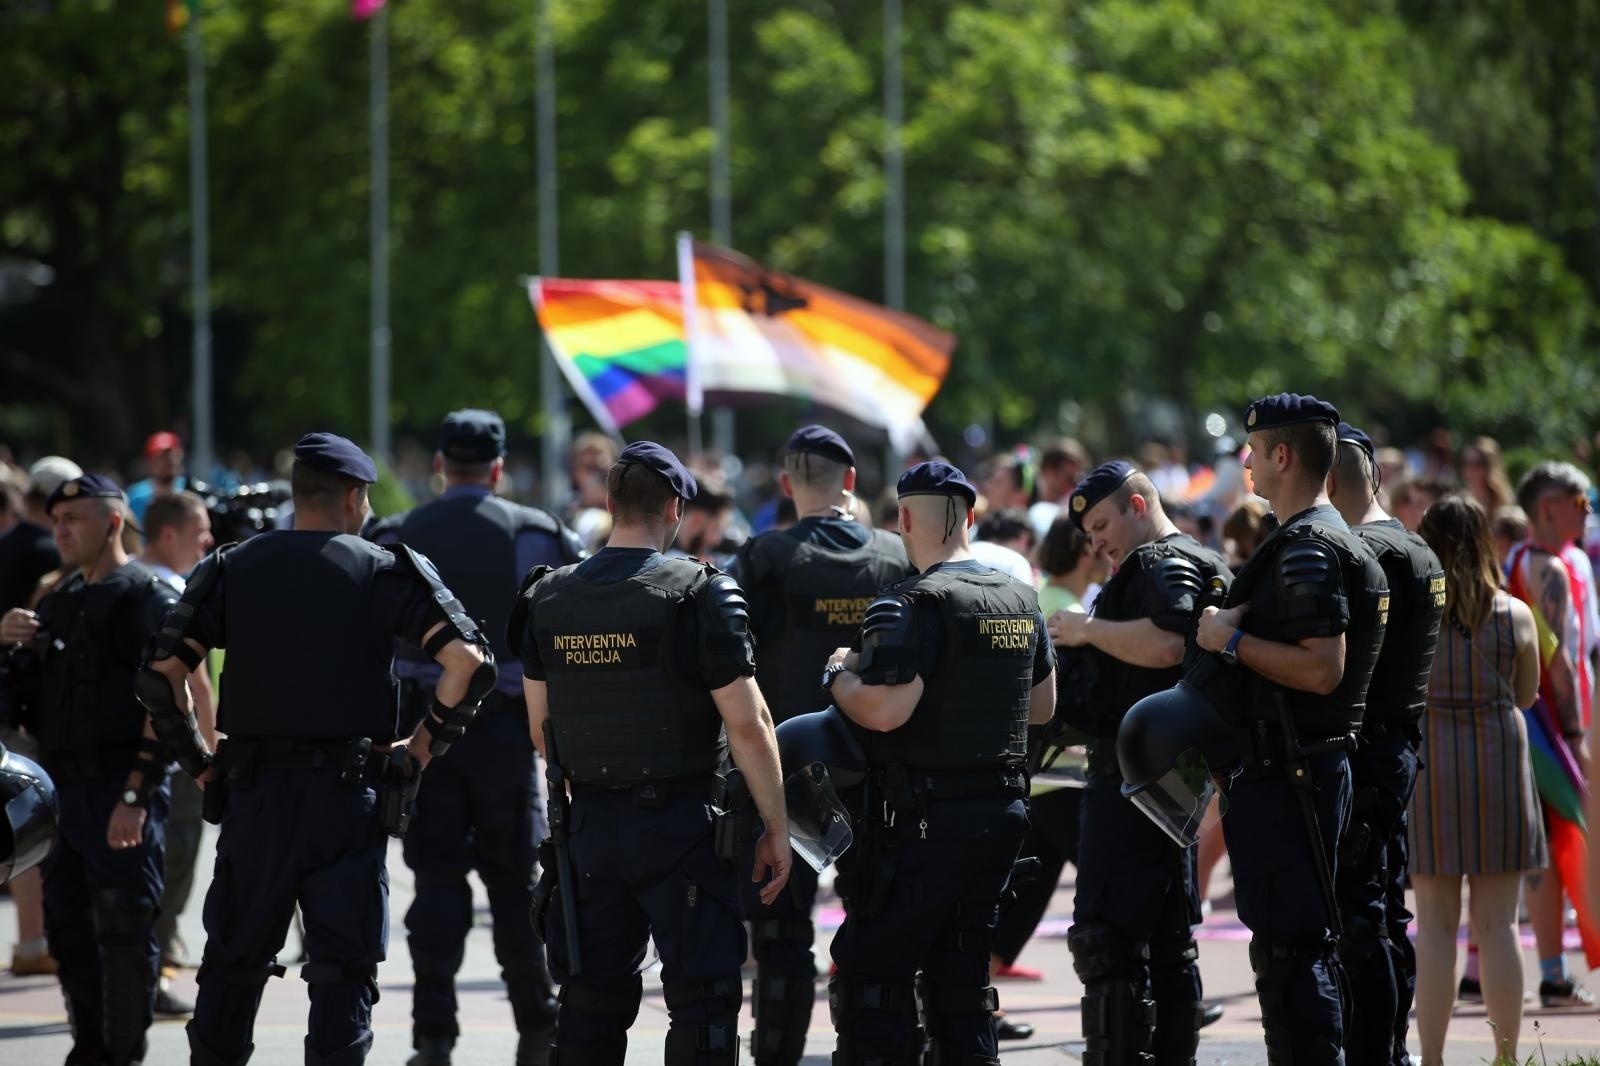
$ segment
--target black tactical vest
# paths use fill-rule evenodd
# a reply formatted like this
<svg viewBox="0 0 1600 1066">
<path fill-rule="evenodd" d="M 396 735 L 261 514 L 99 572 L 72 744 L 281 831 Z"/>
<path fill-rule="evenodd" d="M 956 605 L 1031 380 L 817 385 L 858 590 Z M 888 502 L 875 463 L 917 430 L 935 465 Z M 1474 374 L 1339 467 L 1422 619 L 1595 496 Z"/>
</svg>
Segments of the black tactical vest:
<svg viewBox="0 0 1600 1066">
<path fill-rule="evenodd" d="M 721 719 L 708 689 L 693 676 L 692 663 L 676 661 L 686 599 L 707 579 L 707 568 L 692 560 L 663 558 L 654 568 L 615 583 L 592 583 L 577 576 L 573 565 L 552 573 L 537 584 L 530 599 L 529 620 L 544 671 L 559 763 L 573 781 L 591 784 L 622 784 L 673 779 L 711 772 L 718 764 Z"/>
<path fill-rule="evenodd" d="M 882 589 L 906 578 L 911 569 L 899 536 L 875 529 L 869 542 L 857 549 L 845 552 L 798 540 L 784 530 L 759 535 L 750 551 L 763 557 L 781 602 L 782 629 L 757 634 L 757 680 L 775 721 L 822 709 L 830 701 L 819 685 L 823 668 L 835 648 L 848 646 L 859 628 L 867 606 Z"/>
<path fill-rule="evenodd" d="M 924 694 L 906 725 L 872 738 L 871 757 L 874 762 L 901 763 L 919 770 L 951 771 L 1023 766 L 1027 751 L 1027 728 L 1032 689 L 1038 603 L 1034 590 L 997 571 L 978 572 L 936 570 L 915 576 L 885 591 L 908 596 L 920 618 L 926 611 L 936 616 L 943 636 L 942 654 L 931 676 L 924 676 Z"/>
<path fill-rule="evenodd" d="M 1231 583 L 1232 575 L 1223 558 L 1186 535 L 1179 534 L 1144 544 L 1134 550 L 1101 589 L 1094 605 L 1094 617 L 1108 621 L 1132 621 L 1149 616 L 1143 605 L 1151 600 L 1144 586 L 1156 580 L 1155 571 L 1163 560 L 1178 555 L 1191 561 L 1199 572 L 1199 588 L 1194 595 L 1197 605 L 1214 576 Z M 1163 670 L 1135 666 L 1091 647 L 1090 653 L 1095 661 L 1094 682 L 1086 705 L 1087 719 L 1078 725 L 1097 739 L 1114 739 L 1124 714 L 1138 699 L 1175 686 L 1184 673 L 1181 664 Z"/>
<path fill-rule="evenodd" d="M 1287 704 L 1302 742 L 1328 739 L 1358 728 L 1364 713 L 1368 687 L 1385 634 L 1389 600 L 1385 576 L 1374 555 L 1329 506 L 1304 511 L 1281 526 L 1263 542 L 1234 580 L 1225 605 L 1250 604 L 1240 626 L 1247 634 L 1286 643 L 1285 620 L 1291 617 L 1280 573 L 1280 558 L 1302 539 L 1314 540 L 1332 550 L 1337 560 L 1340 587 L 1329 594 L 1344 597 L 1350 620 L 1345 635 L 1345 664 L 1341 682 L 1330 695 L 1322 695 L 1281 687 L 1242 667 L 1218 670 L 1206 688 L 1215 706 L 1249 721 L 1277 722 L 1279 698 Z M 1309 632 L 1307 636 L 1332 636 L 1332 632 Z"/>
<path fill-rule="evenodd" d="M 1425 708 L 1429 679 L 1446 597 L 1445 576 L 1437 556 L 1419 535 L 1407 531 L 1396 519 L 1356 526 L 1355 532 L 1374 553 L 1387 578 L 1390 598 L 1389 616 L 1382 647 L 1369 685 L 1364 725 L 1409 735 Z"/>
<path fill-rule="evenodd" d="M 43 749 L 48 753 L 109 746 L 138 746 L 146 713 L 134 695 L 134 680 L 148 632 L 140 632 L 147 598 L 167 593 L 168 602 L 175 602 L 178 594 L 143 564 L 131 560 L 94 585 L 86 585 L 80 573 L 71 577 L 42 600 L 37 611 L 44 636 L 39 645 L 42 662 L 41 708 L 37 720 Z"/>
<path fill-rule="evenodd" d="M 391 667 L 394 645 L 391 626 L 375 615 L 374 586 L 379 575 L 395 566 L 392 554 L 353 535 L 287 530 L 262 533 L 233 548 L 226 557 L 221 591 L 227 654 L 221 687 L 218 728 L 232 738 L 372 739 L 383 743 L 396 738 L 397 694 Z"/>
<path fill-rule="evenodd" d="M 558 522 L 545 512 L 501 500 L 491 495 L 469 495 L 435 500 L 410 512 L 397 527 L 398 540 L 427 556 L 437 568 L 446 586 L 458 597 L 490 641 L 498 663 L 515 663 L 517 650 L 504 647 L 506 624 L 521 574 L 517 573 L 516 542 L 521 533 L 538 531 L 559 539 L 563 533 Z M 419 662 L 433 662 L 419 650 L 407 647 L 400 654 Z"/>
</svg>

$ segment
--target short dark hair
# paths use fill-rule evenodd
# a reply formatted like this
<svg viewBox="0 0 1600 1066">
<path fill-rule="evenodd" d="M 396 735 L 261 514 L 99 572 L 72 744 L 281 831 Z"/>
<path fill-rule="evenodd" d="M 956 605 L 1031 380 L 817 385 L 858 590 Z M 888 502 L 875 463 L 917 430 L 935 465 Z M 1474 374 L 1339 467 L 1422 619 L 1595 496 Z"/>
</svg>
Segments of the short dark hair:
<svg viewBox="0 0 1600 1066">
<path fill-rule="evenodd" d="M 641 464 L 629 463 L 614 463 L 607 473 L 607 493 L 615 521 L 654 523 L 668 501 L 677 498 L 675 491 L 665 478 Z"/>
<path fill-rule="evenodd" d="M 1131 499 L 1135 494 L 1141 496 L 1151 508 L 1166 508 L 1155 485 L 1145 472 L 1135 469 L 1108 497 L 1121 512 L 1127 512 Z"/>
<path fill-rule="evenodd" d="M 1569 462 L 1543 461 L 1531 468 L 1518 484 L 1516 492 L 1518 505 L 1530 516 L 1535 515 L 1538 503 L 1546 495 L 1554 491 L 1574 495 L 1589 492 L 1590 480 L 1575 466 Z"/>
<path fill-rule="evenodd" d="M 1261 431 L 1268 454 L 1280 445 L 1287 445 L 1313 480 L 1324 481 L 1333 467 L 1338 432 L 1332 423 L 1320 420 L 1302 422 L 1268 429 Z"/>
<path fill-rule="evenodd" d="M 336 506 L 351 489 L 366 488 L 366 483 L 356 478 L 317 467 L 297 459 L 291 469 L 291 490 L 293 501 L 297 509 L 309 506 L 312 510 Z"/>
<path fill-rule="evenodd" d="M 1069 574 L 1092 549 L 1090 538 L 1068 517 L 1059 517 L 1053 521 L 1038 550 L 1038 565 L 1044 573 L 1054 576 Z"/>
<path fill-rule="evenodd" d="M 1010 540 L 1020 536 L 1026 536 L 1031 544 L 1036 538 L 1034 528 L 1027 512 L 1019 508 L 1006 508 L 989 514 L 978 524 L 975 531 L 977 541 L 1000 542 Z"/>
<path fill-rule="evenodd" d="M 1352 441 L 1337 441 L 1335 466 L 1340 482 L 1351 481 L 1360 484 L 1369 493 L 1377 487 L 1377 474 L 1375 462 L 1361 446 Z"/>
<path fill-rule="evenodd" d="M 697 492 L 694 498 L 685 502 L 685 510 L 713 514 L 722 514 L 734 506 L 734 494 L 720 476 L 702 475 L 697 478 Z"/>
<path fill-rule="evenodd" d="M 487 480 L 496 460 L 473 462 L 465 462 L 452 459 L 441 454 L 441 468 L 446 477 L 460 481 L 483 481 Z"/>
<path fill-rule="evenodd" d="M 147 506 L 143 521 L 145 538 L 152 541 L 156 540 L 164 529 L 182 530 L 194 517 L 205 510 L 204 500 L 192 492 L 185 492 L 156 495 Z"/>
<path fill-rule="evenodd" d="M 1088 451 L 1080 442 L 1073 438 L 1063 437 L 1050 442 L 1041 452 L 1039 460 L 1039 468 L 1050 470 L 1071 463 L 1086 468 L 1092 465 Z"/>
</svg>

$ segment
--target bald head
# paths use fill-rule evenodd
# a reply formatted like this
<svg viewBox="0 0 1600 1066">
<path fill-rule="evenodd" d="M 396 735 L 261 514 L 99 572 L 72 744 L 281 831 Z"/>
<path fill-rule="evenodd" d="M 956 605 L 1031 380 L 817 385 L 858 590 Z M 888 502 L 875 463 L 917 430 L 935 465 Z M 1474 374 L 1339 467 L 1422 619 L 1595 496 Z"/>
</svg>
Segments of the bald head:
<svg viewBox="0 0 1600 1066">
<path fill-rule="evenodd" d="M 900 531 L 913 562 L 920 570 L 950 558 L 952 554 L 969 548 L 969 529 L 972 513 L 964 498 L 941 495 L 913 495 L 900 498 Z"/>
<path fill-rule="evenodd" d="M 1359 445 L 1351 441 L 1340 440 L 1337 444 L 1334 460 L 1327 482 L 1329 500 L 1351 526 L 1361 524 L 1368 519 L 1368 511 L 1374 504 L 1377 486 L 1374 466 L 1366 451 Z"/>
</svg>

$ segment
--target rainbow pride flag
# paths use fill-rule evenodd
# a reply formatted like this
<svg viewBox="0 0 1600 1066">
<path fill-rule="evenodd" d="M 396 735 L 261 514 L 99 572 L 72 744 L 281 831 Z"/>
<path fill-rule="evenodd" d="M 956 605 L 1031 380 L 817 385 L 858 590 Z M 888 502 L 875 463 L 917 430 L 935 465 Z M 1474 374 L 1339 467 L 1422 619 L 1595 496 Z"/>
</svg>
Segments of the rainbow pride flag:
<svg viewBox="0 0 1600 1066">
<path fill-rule="evenodd" d="M 651 412 L 662 400 L 685 400 L 688 352 L 683 325 L 683 308 L 678 283 L 661 281 L 576 280 L 536 278 L 529 281 L 530 296 L 549 345 L 565 377 L 602 429 L 616 436 L 621 427 Z"/>
</svg>

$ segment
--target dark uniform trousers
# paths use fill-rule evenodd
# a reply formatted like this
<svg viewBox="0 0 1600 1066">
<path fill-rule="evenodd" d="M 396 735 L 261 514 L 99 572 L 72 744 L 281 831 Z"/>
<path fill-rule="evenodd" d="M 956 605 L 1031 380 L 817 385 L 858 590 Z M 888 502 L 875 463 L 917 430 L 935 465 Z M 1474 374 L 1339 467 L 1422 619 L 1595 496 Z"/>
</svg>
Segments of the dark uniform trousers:
<svg viewBox="0 0 1600 1066">
<path fill-rule="evenodd" d="M 813 949 L 814 936 L 813 909 L 818 889 L 818 873 L 796 853 L 792 854 L 790 879 L 771 907 L 760 902 L 760 885 L 750 879 L 748 868 L 740 881 L 743 907 L 750 924 L 752 950 L 760 971 L 751 997 L 757 1021 L 756 1043 L 751 1050 L 756 1063 L 796 1063 L 801 1057 L 815 1001 L 816 968 Z M 753 868 L 753 855 L 748 855 L 744 866 Z"/>
<path fill-rule="evenodd" d="M 1093 775 L 1083 795 L 1080 813 L 1079 861 L 1071 938 L 1075 961 L 1086 986 L 1083 1032 L 1091 1048 L 1104 1047 L 1106 1063 L 1134 1062 L 1134 1054 L 1148 1050 L 1159 1064 L 1192 1062 L 1203 992 L 1193 928 L 1201 921 L 1195 848 L 1181 849 L 1121 793 L 1118 779 Z M 1118 1041 L 1150 1030 L 1150 1006 L 1154 1005 L 1154 1034 L 1149 1047 L 1120 1047 Z M 1090 1009 L 1103 1009 L 1098 1033 Z M 1097 988 L 1104 1001 L 1091 1008 Z M 1111 1002 L 1116 995 L 1132 1001 Z"/>
<path fill-rule="evenodd" d="M 1296 791 L 1276 768 L 1250 771 L 1233 783 L 1223 824 L 1232 866 L 1239 920 L 1252 931 L 1251 953 L 1270 1062 L 1302 1065 L 1343 1063 L 1343 1020 L 1348 990 Z M 1308 757 L 1318 829 L 1331 866 L 1336 862 L 1337 845 L 1350 816 L 1352 793 L 1348 760 L 1342 752 Z"/>
<path fill-rule="evenodd" d="M 261 768 L 251 780 L 232 783 L 219 837 L 213 881 L 203 907 L 207 941 L 198 977 L 198 1002 L 188 1028 L 193 1066 L 240 1066 L 253 1052 L 251 1036 L 266 979 L 284 974 L 276 962 L 297 902 L 303 915 L 308 963 L 301 970 L 311 1000 L 304 1058 L 308 1066 L 343 1066 L 363 1062 L 372 1045 L 371 1013 L 378 996 L 376 966 L 385 956 L 388 933 L 387 840 L 376 813 L 376 793 L 358 783 L 341 783 L 336 758 L 326 767 Z"/>
<path fill-rule="evenodd" d="M 1406 909 L 1404 895 L 1408 860 L 1406 812 L 1416 783 L 1417 755 L 1408 738 L 1400 735 L 1362 738 L 1359 749 L 1350 758 L 1354 795 L 1352 816 L 1341 846 L 1337 886 L 1344 931 L 1341 954 L 1351 986 L 1352 1008 L 1346 1023 L 1346 1047 L 1351 1063 L 1400 1064 L 1407 1061 L 1406 1031 L 1415 988 L 1415 952 L 1406 932 L 1413 915 Z"/>
<path fill-rule="evenodd" d="M 735 1062 L 742 989 L 740 970 L 748 947 L 733 870 L 713 853 L 712 809 L 705 798 L 657 785 L 658 799 L 645 803 L 631 789 L 611 790 L 578 784 L 573 789 L 569 846 L 577 892 L 576 909 L 582 972 L 573 976 L 568 969 L 559 890 L 542 917 L 551 972 L 561 984 L 556 1061 L 569 1066 L 623 1066 L 627 1045 L 626 1031 L 636 1017 L 642 992 L 641 969 L 652 937 L 661 958 L 663 990 L 670 1019 L 664 1061 L 671 1066 Z"/>
<path fill-rule="evenodd" d="M 493 941 L 519 1033 L 536 1033 L 552 1024 L 543 948 L 528 919 L 536 861 L 535 818 L 537 767 L 523 702 L 497 692 L 487 696 L 477 720 L 448 753 L 430 762 L 404 842 L 404 860 L 415 873 L 415 897 L 405 919 L 415 975 L 413 1023 L 417 1037 L 455 1038 L 458 1034 L 455 978 L 463 961 L 466 940 L 473 923 L 472 892 L 466 875 L 476 868 L 487 890 L 493 923 Z"/>
<path fill-rule="evenodd" d="M 1026 802 L 1021 798 L 1001 797 L 929 800 L 925 817 L 898 815 L 890 827 L 873 820 L 857 843 L 863 849 L 840 881 L 848 915 L 831 946 L 838 972 L 829 983 L 830 1006 L 838 1035 L 836 1063 L 910 1064 L 919 1060 L 922 1042 L 914 987 L 921 973 L 929 1031 L 944 1063 L 998 1062 L 989 971 L 999 907 L 1027 827 Z"/>
<path fill-rule="evenodd" d="M 58 838 L 43 868 L 44 911 L 49 949 L 59 965 L 59 977 L 73 1030 L 74 1046 L 66 1061 L 73 1066 L 121 1066 L 144 1059 L 147 1029 L 152 1021 L 159 963 L 155 924 L 165 876 L 165 831 L 170 795 L 166 782 L 150 794 L 142 842 L 135 848 L 113 849 L 107 842 L 107 826 L 125 788 L 131 755 L 116 770 L 79 774 L 64 772 L 59 760 L 51 760 L 59 804 Z"/>
<path fill-rule="evenodd" d="M 157 921 L 157 934 L 163 954 L 175 956 L 180 938 L 177 931 L 178 921 L 190 896 L 204 832 L 203 809 L 203 794 L 192 778 L 181 773 L 171 777 L 172 799 L 166 834 L 166 882 L 161 901 L 161 912 Z"/>
<path fill-rule="evenodd" d="M 1029 827 L 1020 852 L 1021 856 L 1038 858 L 1041 864 L 1039 875 L 1014 887 L 1015 901 L 1001 916 L 997 929 L 994 953 L 1008 965 L 1014 963 L 1046 914 L 1067 862 L 1078 866 L 1079 856 L 1081 804 L 1084 790 L 1073 787 L 1060 787 L 1036 793 L 1030 799 Z"/>
</svg>

